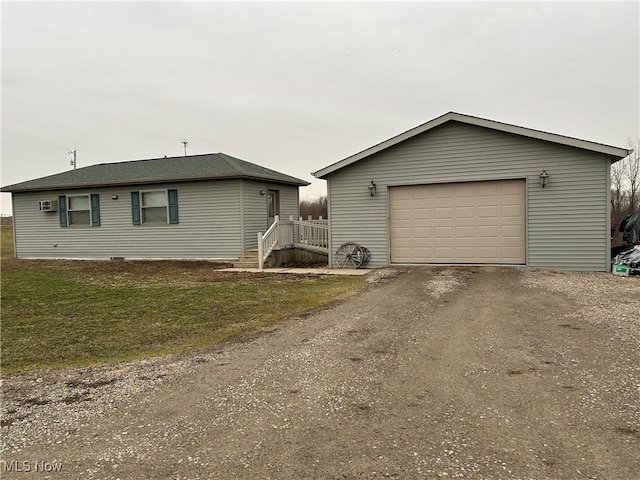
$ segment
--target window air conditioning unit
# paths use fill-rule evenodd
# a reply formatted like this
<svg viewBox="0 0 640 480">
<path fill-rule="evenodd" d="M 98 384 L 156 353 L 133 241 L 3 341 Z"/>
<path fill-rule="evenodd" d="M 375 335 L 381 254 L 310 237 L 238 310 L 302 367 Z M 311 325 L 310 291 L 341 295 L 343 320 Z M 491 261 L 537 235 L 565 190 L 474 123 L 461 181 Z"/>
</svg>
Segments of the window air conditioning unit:
<svg viewBox="0 0 640 480">
<path fill-rule="evenodd" d="M 58 201 L 56 200 L 44 200 L 38 202 L 40 212 L 41 211 L 49 212 L 53 212 L 57 211 L 58 207 Z"/>
</svg>

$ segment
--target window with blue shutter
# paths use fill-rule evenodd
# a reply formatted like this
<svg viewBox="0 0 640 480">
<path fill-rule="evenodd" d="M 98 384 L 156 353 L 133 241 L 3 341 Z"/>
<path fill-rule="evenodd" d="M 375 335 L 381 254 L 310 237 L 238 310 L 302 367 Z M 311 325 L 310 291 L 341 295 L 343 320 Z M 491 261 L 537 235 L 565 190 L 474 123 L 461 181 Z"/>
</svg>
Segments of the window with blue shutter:
<svg viewBox="0 0 640 480">
<path fill-rule="evenodd" d="M 173 189 L 168 190 L 169 217 L 169 224 L 179 224 L 178 213 L 178 201 L 177 190 Z"/>
<path fill-rule="evenodd" d="M 131 192 L 132 217 L 132 221 L 133 225 L 141 225 L 140 204 L 140 193 L 136 191 L 137 192 Z"/>
<path fill-rule="evenodd" d="M 58 197 L 58 206 L 60 221 L 60 227 L 67 227 L 67 201 L 66 196 L 62 195 Z"/>
<path fill-rule="evenodd" d="M 91 225 L 95 227 L 96 226 L 100 226 L 100 213 L 99 198 L 99 194 L 91 194 L 90 199 L 91 197 Z"/>
<path fill-rule="evenodd" d="M 132 221 L 133 225 L 153 224 L 154 225 L 179 224 L 178 205 L 178 193 L 176 189 L 170 189 L 168 190 L 159 190 L 139 191 L 131 192 Z"/>
</svg>

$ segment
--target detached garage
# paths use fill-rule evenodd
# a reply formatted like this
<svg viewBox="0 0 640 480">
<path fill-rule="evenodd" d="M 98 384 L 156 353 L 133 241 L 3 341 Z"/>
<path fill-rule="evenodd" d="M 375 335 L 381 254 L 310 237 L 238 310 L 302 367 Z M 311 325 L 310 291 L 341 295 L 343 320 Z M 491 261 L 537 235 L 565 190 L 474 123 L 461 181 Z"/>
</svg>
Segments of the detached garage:
<svg viewBox="0 0 640 480">
<path fill-rule="evenodd" d="M 451 112 L 313 173 L 316 177 L 327 180 L 330 230 L 330 252 L 346 242 L 357 242 L 371 251 L 370 268 L 392 264 L 477 264 L 518 265 L 579 270 L 607 271 L 610 263 L 609 216 L 610 165 L 631 153 L 624 149 Z"/>
</svg>

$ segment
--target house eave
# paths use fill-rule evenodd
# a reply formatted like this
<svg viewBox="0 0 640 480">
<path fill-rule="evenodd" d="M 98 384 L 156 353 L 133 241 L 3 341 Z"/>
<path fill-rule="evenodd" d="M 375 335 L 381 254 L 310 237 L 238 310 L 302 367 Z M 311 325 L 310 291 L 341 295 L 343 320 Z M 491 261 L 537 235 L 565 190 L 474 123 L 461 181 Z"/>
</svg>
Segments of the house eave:
<svg viewBox="0 0 640 480">
<path fill-rule="evenodd" d="M 613 157 L 615 162 L 630 154 L 632 150 L 617 147 L 575 138 L 495 121 L 453 112 L 449 112 L 443 115 L 348 157 L 313 173 L 314 177 L 321 179 L 334 172 L 365 158 L 450 121 L 455 121 L 537 139 L 565 145 L 604 154 Z"/>
<path fill-rule="evenodd" d="M 311 183 L 303 181 L 299 182 L 274 179 L 266 177 L 253 175 L 229 175 L 227 176 L 197 177 L 181 178 L 153 178 L 137 180 L 127 180 L 107 182 L 95 182 L 63 184 L 44 186 L 16 188 L 12 185 L 7 186 L 0 189 L 1 192 L 7 192 L 16 193 L 45 191 L 72 190 L 91 188 L 105 188 L 107 187 L 145 185 L 164 183 L 180 183 L 221 180 L 236 179 L 245 179 L 263 181 L 276 184 L 282 184 L 296 186 L 307 186 Z"/>
</svg>

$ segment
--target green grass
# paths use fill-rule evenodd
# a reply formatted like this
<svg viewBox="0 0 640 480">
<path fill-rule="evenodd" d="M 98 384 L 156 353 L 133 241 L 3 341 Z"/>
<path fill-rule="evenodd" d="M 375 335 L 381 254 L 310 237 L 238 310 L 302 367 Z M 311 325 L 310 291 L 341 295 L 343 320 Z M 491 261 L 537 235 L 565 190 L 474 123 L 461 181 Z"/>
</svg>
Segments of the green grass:
<svg viewBox="0 0 640 480">
<path fill-rule="evenodd" d="M 13 226 L 9 225 L 0 225 L 0 251 L 2 258 L 9 258 L 13 257 L 14 253 L 13 234 Z"/>
<path fill-rule="evenodd" d="M 138 262 L 32 261 L 7 258 L 3 248 L 2 275 L 2 369 L 3 373 L 34 369 L 112 363 L 173 353 L 209 346 L 224 340 L 275 328 L 282 320 L 359 291 L 364 285 L 362 277 L 326 276 L 298 276 L 267 274 L 245 274 L 220 272 L 205 262 Z"/>
</svg>

